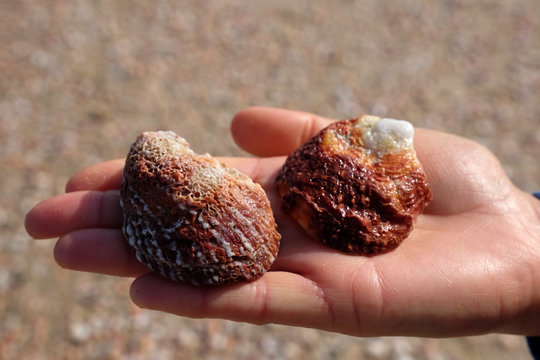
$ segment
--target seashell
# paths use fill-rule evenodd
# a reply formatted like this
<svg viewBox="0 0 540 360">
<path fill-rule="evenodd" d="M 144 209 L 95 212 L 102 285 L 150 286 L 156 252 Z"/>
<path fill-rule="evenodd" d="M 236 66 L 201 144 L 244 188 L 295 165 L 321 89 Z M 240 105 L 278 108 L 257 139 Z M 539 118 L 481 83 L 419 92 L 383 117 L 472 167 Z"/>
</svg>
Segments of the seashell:
<svg viewBox="0 0 540 360">
<path fill-rule="evenodd" d="M 123 210 L 123 232 L 139 261 L 155 272 L 169 279 L 199 285 L 216 285 L 240 281 L 251 281 L 263 275 L 270 267 L 279 252 L 280 237 L 269 202 L 263 189 L 244 174 L 219 162 L 209 155 L 196 155 L 185 140 L 171 131 L 143 132 L 132 145 L 126 159 L 121 188 L 121 202 Z"/>
<path fill-rule="evenodd" d="M 357 118 L 333 123 L 321 131 L 289 156 L 276 179 L 277 188 L 281 196 L 283 211 L 297 220 L 307 233 L 333 248 L 343 251 L 369 255 L 386 252 L 395 248 L 408 236 L 419 213 L 428 205 L 432 197 L 425 175 L 413 147 L 414 127 L 404 120 L 384 119 L 369 115 L 364 115 Z"/>
</svg>

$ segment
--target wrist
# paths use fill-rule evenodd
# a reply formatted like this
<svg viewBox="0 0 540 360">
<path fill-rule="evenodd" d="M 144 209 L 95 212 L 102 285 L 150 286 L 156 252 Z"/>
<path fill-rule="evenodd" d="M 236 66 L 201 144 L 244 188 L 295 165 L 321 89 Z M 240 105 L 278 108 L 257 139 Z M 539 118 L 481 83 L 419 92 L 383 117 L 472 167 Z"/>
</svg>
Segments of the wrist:
<svg viewBox="0 0 540 360">
<path fill-rule="evenodd" d="M 522 192 L 516 189 L 516 205 L 515 209 L 520 215 L 514 217 L 514 224 L 511 228 L 514 234 L 513 245 L 516 256 L 508 263 L 512 281 L 518 286 L 500 298 L 507 298 L 501 305 L 501 327 L 496 332 L 533 336 L 540 336 L 540 214 L 540 201 L 530 194 Z M 512 210 L 506 216 L 512 218 Z"/>
<path fill-rule="evenodd" d="M 540 251 L 535 251 L 540 248 L 540 192 L 533 192 L 534 199 L 529 198 L 532 210 L 535 215 L 532 217 L 533 221 L 527 225 L 531 236 L 531 254 L 536 254 L 536 256 L 533 255 L 528 264 L 531 270 L 532 277 L 531 286 L 532 284 L 531 295 L 530 309 L 527 313 L 524 323 L 525 324 L 523 334 L 530 336 L 540 336 L 540 266 L 537 265 L 540 264 Z"/>
<path fill-rule="evenodd" d="M 536 359 L 540 358 L 540 337 L 536 336 L 529 336 L 527 339 L 528 345 L 532 355 L 534 359 Z M 537 212 L 539 223 L 540 221 L 540 203 L 539 201 L 536 205 Z M 536 198 L 540 200 L 540 192 L 536 192 L 532 195 L 536 197 Z"/>
</svg>

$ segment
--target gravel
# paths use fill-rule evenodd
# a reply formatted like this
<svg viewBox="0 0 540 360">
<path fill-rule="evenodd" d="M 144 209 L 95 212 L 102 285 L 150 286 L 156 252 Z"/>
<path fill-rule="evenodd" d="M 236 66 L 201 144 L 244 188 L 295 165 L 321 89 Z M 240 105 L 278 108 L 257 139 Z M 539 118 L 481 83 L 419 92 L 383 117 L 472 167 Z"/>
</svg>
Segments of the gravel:
<svg viewBox="0 0 540 360">
<path fill-rule="evenodd" d="M 54 241 L 32 241 L 23 229 L 24 214 L 38 201 L 63 192 L 67 177 L 80 168 L 107 159 L 123 157 L 136 135 L 143 130 L 171 129 L 187 139 L 196 151 L 222 155 L 246 155 L 236 148 L 228 132 L 231 117 L 241 108 L 255 104 L 304 110 L 335 118 L 348 118 L 364 112 L 411 120 L 415 125 L 455 133 L 478 141 L 494 152 L 515 184 L 527 191 L 540 190 L 540 100 L 540 2 L 535 0 L 419 1 L 258 1 L 81 1 L 0 1 L 0 165 L 6 175 L 0 179 L 0 354 L 1 359 L 219 359 L 529 359 L 524 338 L 505 334 L 450 339 L 392 338 L 362 339 L 310 329 L 272 325 L 259 326 L 212 319 L 194 320 L 138 309 L 128 301 L 129 280 L 59 269 L 51 257 Z"/>
</svg>

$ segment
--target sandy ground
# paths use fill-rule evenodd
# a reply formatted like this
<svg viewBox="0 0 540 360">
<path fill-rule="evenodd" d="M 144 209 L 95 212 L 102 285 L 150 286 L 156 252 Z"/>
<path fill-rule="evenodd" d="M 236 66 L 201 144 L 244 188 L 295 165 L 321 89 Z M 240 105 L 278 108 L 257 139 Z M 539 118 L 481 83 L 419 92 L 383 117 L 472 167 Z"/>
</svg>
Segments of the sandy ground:
<svg viewBox="0 0 540 360">
<path fill-rule="evenodd" d="M 253 104 L 304 110 L 336 118 L 348 118 L 363 112 L 408 119 L 418 126 L 456 133 L 486 144 L 496 155 L 513 181 L 526 191 L 540 190 L 540 46 L 540 2 L 536 0 L 354 1 L 176 1 L 88 1 L 0 0 L 0 164 L 4 174 L 0 179 L 0 359 L 376 359 L 529 359 L 523 337 L 496 335 L 450 339 L 388 338 L 361 339 L 321 331 L 273 325 L 260 326 L 217 320 L 192 320 L 138 309 L 127 299 L 130 280 L 73 272 L 58 268 L 51 256 L 54 241 L 32 241 L 22 228 L 24 214 L 38 201 L 63 192 L 65 182 L 74 171 L 102 160 L 123 157 L 137 133 L 147 129 L 172 129 L 188 139 L 196 150 L 219 155 L 246 155 L 236 148 L 228 132 L 230 120 L 237 110 Z"/>
</svg>

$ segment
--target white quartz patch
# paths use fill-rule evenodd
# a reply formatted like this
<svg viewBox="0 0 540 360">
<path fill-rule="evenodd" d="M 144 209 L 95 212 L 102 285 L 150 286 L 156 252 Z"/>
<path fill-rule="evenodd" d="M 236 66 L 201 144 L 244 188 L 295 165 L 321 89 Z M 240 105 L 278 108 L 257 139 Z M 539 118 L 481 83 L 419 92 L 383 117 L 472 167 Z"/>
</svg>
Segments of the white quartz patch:
<svg viewBox="0 0 540 360">
<path fill-rule="evenodd" d="M 201 165 L 195 168 L 190 181 L 196 189 L 200 187 L 208 189 L 217 189 L 223 181 L 224 171 L 217 161 L 212 164 L 206 165 Z"/>
<path fill-rule="evenodd" d="M 411 149 L 413 145 L 414 129 L 413 125 L 407 121 L 388 118 L 380 118 L 373 116 L 369 116 L 360 123 L 355 126 L 362 126 L 362 142 L 366 148 L 374 152 L 379 156 L 389 153 L 397 153 L 407 149 Z"/>
<path fill-rule="evenodd" d="M 170 155 L 179 156 L 187 154 L 193 154 L 193 151 L 189 147 L 189 145 L 186 140 L 177 135 L 171 131 L 157 131 L 153 132 L 146 132 L 142 133 L 135 143 L 135 147 L 139 147 L 136 151 L 144 151 L 146 157 L 153 159 L 156 161 L 162 157 Z"/>
</svg>

